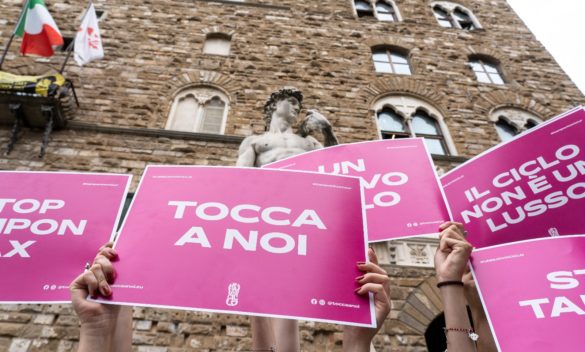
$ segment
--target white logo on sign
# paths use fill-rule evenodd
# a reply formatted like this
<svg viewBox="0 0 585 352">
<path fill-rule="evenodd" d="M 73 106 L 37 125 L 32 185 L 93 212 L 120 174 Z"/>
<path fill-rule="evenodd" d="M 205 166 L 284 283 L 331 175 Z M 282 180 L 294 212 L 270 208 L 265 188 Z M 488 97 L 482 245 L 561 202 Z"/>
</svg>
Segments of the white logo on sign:
<svg viewBox="0 0 585 352">
<path fill-rule="evenodd" d="M 319 299 L 319 304 L 323 306 L 327 303 L 324 301 L 326 300 L 322 299 L 320 301 Z"/>
<path fill-rule="evenodd" d="M 550 228 L 548 231 L 549 235 L 552 237 L 558 237 L 560 235 L 557 229 L 555 228 Z"/>
<path fill-rule="evenodd" d="M 230 283 L 228 287 L 228 295 L 226 300 L 226 304 L 229 306 L 236 306 L 238 303 L 238 296 L 240 289 L 240 285 L 237 283 Z"/>
<path fill-rule="evenodd" d="M 314 299 L 311 299 L 311 304 L 316 305 L 318 302 L 316 298 L 312 298 Z"/>
</svg>

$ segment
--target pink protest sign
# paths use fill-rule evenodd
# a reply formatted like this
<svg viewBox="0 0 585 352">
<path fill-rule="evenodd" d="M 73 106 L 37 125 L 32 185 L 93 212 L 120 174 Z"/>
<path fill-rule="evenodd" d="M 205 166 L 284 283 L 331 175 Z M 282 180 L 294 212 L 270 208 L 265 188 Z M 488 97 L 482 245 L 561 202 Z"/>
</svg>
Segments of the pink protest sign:
<svg viewBox="0 0 585 352">
<path fill-rule="evenodd" d="M 66 302 L 70 301 L 68 286 L 83 270 L 86 263 L 92 261 L 100 247 L 113 236 L 131 178 L 127 175 L 78 173 L 0 171 L 0 270 L 0 303 L 21 303 Z"/>
<path fill-rule="evenodd" d="M 295 318 L 368 326 L 375 324 L 371 299 L 354 294 L 357 285 L 355 279 L 361 272 L 356 269 L 356 262 L 366 260 L 367 238 L 364 229 L 359 178 L 311 173 L 250 168 L 179 166 L 149 166 L 145 171 L 115 247 L 121 258 L 115 265 L 118 275 L 113 289 L 112 303 Z"/>
<path fill-rule="evenodd" d="M 288 158 L 265 166 L 267 168 L 300 170 L 356 176 L 361 178 L 364 190 L 369 242 L 385 241 L 398 238 L 437 233 L 440 224 L 451 219 L 429 154 L 422 138 L 407 139 L 383 140 L 340 145 L 317 150 Z"/>
<path fill-rule="evenodd" d="M 527 131 L 510 141 L 499 145 L 458 167 L 441 178 L 445 193 L 455 220 L 464 223 L 469 234 L 468 239 L 474 246 L 481 247 L 539 237 L 585 233 L 585 217 L 583 211 L 585 204 L 585 110 L 579 108 L 559 116 Z"/>
<path fill-rule="evenodd" d="M 500 351 L 509 352 L 547 352 L 556 351 L 571 352 L 584 351 L 585 337 L 582 330 L 585 322 L 585 235 L 536 239 L 474 250 L 471 260 L 475 279 L 485 307 Z"/>
</svg>

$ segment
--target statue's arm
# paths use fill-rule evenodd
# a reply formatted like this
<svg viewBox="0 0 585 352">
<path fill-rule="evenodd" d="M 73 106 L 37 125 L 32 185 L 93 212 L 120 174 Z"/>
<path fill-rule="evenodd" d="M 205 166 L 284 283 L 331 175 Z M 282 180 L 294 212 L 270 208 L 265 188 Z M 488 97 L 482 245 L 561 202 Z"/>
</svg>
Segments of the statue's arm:
<svg viewBox="0 0 585 352">
<path fill-rule="evenodd" d="M 254 148 L 254 143 L 256 139 L 255 136 L 246 137 L 239 147 L 238 158 L 236 162 L 236 166 L 247 167 L 254 167 L 256 162 L 256 152 Z"/>
<path fill-rule="evenodd" d="M 301 136 L 305 137 L 315 132 L 319 131 L 323 134 L 324 138 L 324 143 L 325 147 L 340 144 L 336 136 L 330 123 L 327 118 L 315 110 L 311 109 L 303 121 L 300 126 L 300 132 Z"/>
<path fill-rule="evenodd" d="M 306 140 L 310 142 L 312 147 L 311 150 L 318 149 L 324 148 L 323 147 L 323 146 L 318 140 L 313 137 L 309 135 L 308 134 L 305 138 Z"/>
<path fill-rule="evenodd" d="M 327 125 L 322 131 L 322 132 L 325 138 L 324 141 L 325 148 L 326 147 L 340 144 L 333 130 L 331 125 Z"/>
</svg>

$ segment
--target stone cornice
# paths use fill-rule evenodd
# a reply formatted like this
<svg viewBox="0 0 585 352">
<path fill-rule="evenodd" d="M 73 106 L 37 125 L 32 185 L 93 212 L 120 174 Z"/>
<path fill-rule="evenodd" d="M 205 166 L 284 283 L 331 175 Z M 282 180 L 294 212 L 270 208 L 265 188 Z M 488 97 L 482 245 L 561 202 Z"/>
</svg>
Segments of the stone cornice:
<svg viewBox="0 0 585 352">
<path fill-rule="evenodd" d="M 195 0 L 195 2 L 218 3 L 219 3 L 236 6 L 240 6 L 251 7 L 271 9 L 280 10 L 290 10 L 290 7 L 286 6 L 273 5 L 267 4 L 256 3 L 232 1 L 228 0 Z"/>
<path fill-rule="evenodd" d="M 159 129 L 145 128 L 128 127 L 108 126 L 89 123 L 78 121 L 69 121 L 67 124 L 66 129 L 96 132 L 112 134 L 127 134 L 141 136 L 163 137 L 181 139 L 195 140 L 226 143 L 234 144 L 238 144 L 242 142 L 244 138 L 243 136 L 210 134 L 206 133 L 197 133 Z"/>
</svg>

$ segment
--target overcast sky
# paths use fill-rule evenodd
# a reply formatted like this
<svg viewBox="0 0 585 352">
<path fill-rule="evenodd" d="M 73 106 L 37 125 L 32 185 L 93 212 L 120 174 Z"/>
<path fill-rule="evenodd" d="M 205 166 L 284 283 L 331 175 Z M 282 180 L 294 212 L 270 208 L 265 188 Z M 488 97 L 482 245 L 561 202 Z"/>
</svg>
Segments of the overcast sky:
<svg viewBox="0 0 585 352">
<path fill-rule="evenodd" d="M 571 78 L 574 83 L 580 88 L 581 92 L 585 94 L 585 0 L 507 0 L 534 34 L 554 57 L 563 69 Z"/>
</svg>

